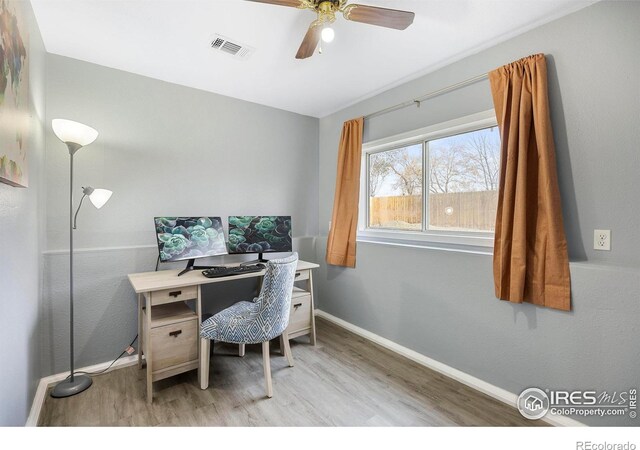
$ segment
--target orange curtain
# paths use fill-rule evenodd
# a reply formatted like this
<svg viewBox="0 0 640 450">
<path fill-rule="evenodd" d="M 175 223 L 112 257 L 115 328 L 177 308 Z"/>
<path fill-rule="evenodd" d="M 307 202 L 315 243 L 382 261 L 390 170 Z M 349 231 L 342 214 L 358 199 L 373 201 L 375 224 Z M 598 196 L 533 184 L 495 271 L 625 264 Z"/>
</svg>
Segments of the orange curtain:
<svg viewBox="0 0 640 450">
<path fill-rule="evenodd" d="M 570 310 L 570 277 L 567 247 L 564 231 L 556 168 L 555 153 L 548 101 L 546 60 L 543 54 L 536 54 L 501 67 L 488 73 L 501 137 L 501 161 L 500 184 L 493 260 L 495 291 L 498 298 L 517 303 L 526 302 L 562 310 Z"/>
<path fill-rule="evenodd" d="M 355 268 L 356 258 L 356 234 L 357 230 L 361 159 L 364 117 L 344 122 L 339 148 L 337 173 L 332 220 L 327 243 L 326 260 L 328 264 Z"/>
</svg>

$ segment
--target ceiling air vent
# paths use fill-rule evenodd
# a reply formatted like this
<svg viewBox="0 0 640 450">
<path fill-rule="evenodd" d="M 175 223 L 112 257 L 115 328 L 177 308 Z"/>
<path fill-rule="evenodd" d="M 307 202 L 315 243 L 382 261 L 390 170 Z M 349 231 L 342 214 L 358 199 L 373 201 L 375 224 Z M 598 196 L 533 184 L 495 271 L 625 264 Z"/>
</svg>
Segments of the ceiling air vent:
<svg viewBox="0 0 640 450">
<path fill-rule="evenodd" d="M 255 49 L 251 47 L 229 39 L 223 36 L 216 34 L 211 41 L 211 46 L 214 50 L 218 50 L 227 53 L 235 58 L 244 60 L 248 59 L 255 50 Z"/>
</svg>

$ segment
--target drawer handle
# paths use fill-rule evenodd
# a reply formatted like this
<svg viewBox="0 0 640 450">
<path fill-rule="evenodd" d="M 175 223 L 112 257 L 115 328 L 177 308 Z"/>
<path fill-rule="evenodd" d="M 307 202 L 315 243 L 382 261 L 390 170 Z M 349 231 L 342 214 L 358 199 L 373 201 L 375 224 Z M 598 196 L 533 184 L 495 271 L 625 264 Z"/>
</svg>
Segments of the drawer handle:
<svg viewBox="0 0 640 450">
<path fill-rule="evenodd" d="M 296 309 L 301 306 L 302 306 L 302 303 L 298 303 L 296 304 L 295 304 L 292 306 Z"/>
<path fill-rule="evenodd" d="M 182 332 L 182 330 L 178 330 L 176 331 L 170 332 L 169 335 L 173 337 L 178 337 Z"/>
<path fill-rule="evenodd" d="M 175 297 L 176 298 L 183 293 L 182 292 L 181 290 L 179 291 L 174 291 L 169 293 L 170 298 L 171 297 Z"/>
<path fill-rule="evenodd" d="M 295 277 L 296 278 L 300 277 L 302 274 L 301 272 L 296 272 Z"/>
</svg>

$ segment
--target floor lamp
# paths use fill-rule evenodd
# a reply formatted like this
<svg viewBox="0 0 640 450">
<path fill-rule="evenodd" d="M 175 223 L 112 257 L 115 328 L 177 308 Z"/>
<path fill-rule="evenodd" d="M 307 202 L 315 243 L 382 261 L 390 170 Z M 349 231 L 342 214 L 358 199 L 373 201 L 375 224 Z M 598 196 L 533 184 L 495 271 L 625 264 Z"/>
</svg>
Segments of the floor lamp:
<svg viewBox="0 0 640 450">
<path fill-rule="evenodd" d="M 70 376 L 57 384 L 51 392 L 51 396 L 57 398 L 68 397 L 82 392 L 91 386 L 92 382 L 91 377 L 84 375 L 76 376 L 74 372 L 74 308 L 73 245 L 73 231 L 76 227 L 76 220 L 84 198 L 88 196 L 95 207 L 100 209 L 108 200 L 113 192 L 105 189 L 96 189 L 89 187 L 83 187 L 83 196 L 74 215 L 73 198 L 73 162 L 74 154 L 81 148 L 94 142 L 98 135 L 97 131 L 90 127 L 77 122 L 61 119 L 53 119 L 52 124 L 53 131 L 58 138 L 67 145 L 70 156 L 70 220 L 69 224 L 70 238 L 70 292 L 69 296 L 70 312 Z"/>
</svg>

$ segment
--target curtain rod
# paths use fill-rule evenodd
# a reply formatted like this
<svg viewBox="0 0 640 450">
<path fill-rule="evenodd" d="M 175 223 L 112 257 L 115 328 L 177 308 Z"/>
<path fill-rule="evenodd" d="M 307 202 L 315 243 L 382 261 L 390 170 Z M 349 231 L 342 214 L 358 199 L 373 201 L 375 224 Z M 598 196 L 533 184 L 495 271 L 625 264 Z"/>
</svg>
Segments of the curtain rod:
<svg viewBox="0 0 640 450">
<path fill-rule="evenodd" d="M 429 93 L 422 96 L 416 99 L 395 105 L 375 112 L 365 116 L 364 119 L 366 120 L 385 114 L 399 110 L 414 105 L 420 107 L 421 102 L 443 94 L 477 82 L 488 78 L 488 72 L 474 77 Z"/>
</svg>

